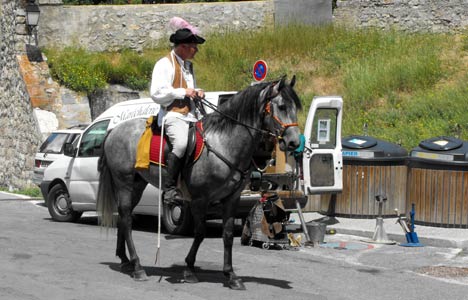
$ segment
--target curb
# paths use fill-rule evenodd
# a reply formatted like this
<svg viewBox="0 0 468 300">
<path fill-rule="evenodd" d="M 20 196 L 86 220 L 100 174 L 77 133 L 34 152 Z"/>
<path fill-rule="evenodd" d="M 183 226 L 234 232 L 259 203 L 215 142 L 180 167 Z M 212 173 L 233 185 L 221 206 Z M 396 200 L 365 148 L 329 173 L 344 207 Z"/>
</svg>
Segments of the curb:
<svg viewBox="0 0 468 300">
<path fill-rule="evenodd" d="M 426 246 L 438 247 L 449 248 L 468 248 L 468 240 L 461 240 L 449 239 L 430 237 L 418 236 L 420 243 Z M 374 232 L 369 231 L 365 230 L 353 229 L 339 228 L 335 228 L 338 234 L 351 235 L 368 238 L 373 238 Z M 387 233 L 388 238 L 397 242 L 398 243 L 407 243 L 406 236 L 402 234 L 397 234 Z"/>
</svg>

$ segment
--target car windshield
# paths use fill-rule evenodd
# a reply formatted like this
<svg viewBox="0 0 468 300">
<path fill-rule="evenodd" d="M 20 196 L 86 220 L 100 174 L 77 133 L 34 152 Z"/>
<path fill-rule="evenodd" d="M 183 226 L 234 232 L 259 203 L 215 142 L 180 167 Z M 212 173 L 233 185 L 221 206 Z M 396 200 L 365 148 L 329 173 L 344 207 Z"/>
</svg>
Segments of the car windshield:
<svg viewBox="0 0 468 300">
<path fill-rule="evenodd" d="M 62 148 L 64 143 L 66 142 L 68 135 L 67 133 L 52 133 L 44 142 L 41 146 L 39 152 L 42 153 L 56 153 L 58 154 L 62 152 Z"/>
</svg>

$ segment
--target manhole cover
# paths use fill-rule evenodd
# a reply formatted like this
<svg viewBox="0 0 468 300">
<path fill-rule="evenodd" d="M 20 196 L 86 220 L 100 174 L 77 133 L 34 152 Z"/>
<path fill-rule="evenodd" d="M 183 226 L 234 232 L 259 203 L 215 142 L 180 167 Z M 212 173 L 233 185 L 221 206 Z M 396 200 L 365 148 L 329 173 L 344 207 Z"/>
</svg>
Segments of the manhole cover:
<svg viewBox="0 0 468 300">
<path fill-rule="evenodd" d="M 425 267 L 417 269 L 416 272 L 427 275 L 437 277 L 467 277 L 468 275 L 468 268 L 462 267 L 439 266 L 428 266 L 430 267 Z"/>
</svg>

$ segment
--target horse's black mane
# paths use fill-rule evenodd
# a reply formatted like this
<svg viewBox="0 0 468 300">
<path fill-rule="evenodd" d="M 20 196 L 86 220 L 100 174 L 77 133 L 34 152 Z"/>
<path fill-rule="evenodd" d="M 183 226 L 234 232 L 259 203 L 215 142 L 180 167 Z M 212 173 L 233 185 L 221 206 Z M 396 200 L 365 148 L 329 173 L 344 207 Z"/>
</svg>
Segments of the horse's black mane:
<svg viewBox="0 0 468 300">
<path fill-rule="evenodd" d="M 250 86 L 234 95 L 234 96 L 218 107 L 218 109 L 222 114 L 215 112 L 206 116 L 203 121 L 205 130 L 208 131 L 210 130 L 221 131 L 229 130 L 239 123 L 240 123 L 252 126 L 258 118 L 259 115 L 263 113 L 268 97 L 260 97 L 260 93 L 267 87 L 277 82 L 263 82 Z M 298 109 L 302 107 L 301 102 L 295 91 L 293 89 L 289 84 L 285 84 L 281 91 L 284 101 L 293 101 Z M 226 115 L 230 116 L 231 118 L 224 116 Z M 231 119 L 237 120 L 237 122 Z"/>
</svg>

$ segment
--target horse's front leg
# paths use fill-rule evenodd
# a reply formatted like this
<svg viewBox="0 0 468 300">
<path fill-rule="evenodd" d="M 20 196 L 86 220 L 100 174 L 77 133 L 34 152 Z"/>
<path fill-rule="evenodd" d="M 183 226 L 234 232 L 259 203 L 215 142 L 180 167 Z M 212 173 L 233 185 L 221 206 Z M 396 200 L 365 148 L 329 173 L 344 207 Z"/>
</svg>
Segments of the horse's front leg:
<svg viewBox="0 0 468 300">
<path fill-rule="evenodd" d="M 125 238 L 124 234 L 125 228 L 124 224 L 120 218 L 119 219 L 117 225 L 118 230 L 117 233 L 117 237 L 116 256 L 117 256 L 121 259 L 121 263 L 120 267 L 121 271 L 126 272 L 132 272 L 133 270 L 133 266 L 128 258 L 126 254 L 125 243 Z"/>
<path fill-rule="evenodd" d="M 197 283 L 198 279 L 195 274 L 194 267 L 198 250 L 205 237 L 206 233 L 206 209 L 202 204 L 201 208 L 196 202 L 192 200 L 191 210 L 193 218 L 194 224 L 194 239 L 192 245 L 188 254 L 185 259 L 187 267 L 184 271 L 184 281 L 190 283 Z"/>
<path fill-rule="evenodd" d="M 231 289 L 238 290 L 244 290 L 246 289 L 241 278 L 236 275 L 233 269 L 232 262 L 232 251 L 234 235 L 234 225 L 235 217 L 234 219 L 235 212 L 234 208 L 229 206 L 224 208 L 223 217 L 223 232 L 224 254 L 224 262 L 223 271 L 224 275 L 228 278 L 228 284 Z"/>
</svg>

